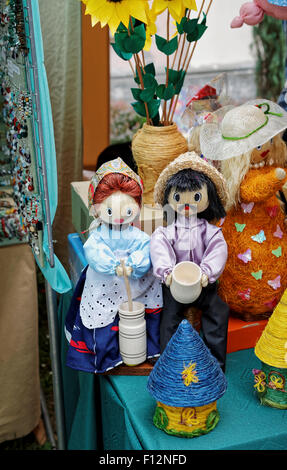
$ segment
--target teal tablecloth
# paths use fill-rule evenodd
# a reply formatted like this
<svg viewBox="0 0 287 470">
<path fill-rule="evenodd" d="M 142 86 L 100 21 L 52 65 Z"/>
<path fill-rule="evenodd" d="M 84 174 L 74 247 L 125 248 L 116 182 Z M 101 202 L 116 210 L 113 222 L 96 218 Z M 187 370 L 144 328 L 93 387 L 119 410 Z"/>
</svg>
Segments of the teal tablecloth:
<svg viewBox="0 0 287 470">
<path fill-rule="evenodd" d="M 100 416 L 99 403 L 99 391 L 97 378 L 92 374 L 74 370 L 66 366 L 66 356 L 68 345 L 64 332 L 64 326 L 65 318 L 72 296 L 72 290 L 61 296 L 58 312 L 59 323 L 61 334 L 61 357 L 64 407 L 67 449 L 70 450 L 96 450 L 101 447 L 100 434 L 98 432 Z"/>
<path fill-rule="evenodd" d="M 154 427 L 152 420 L 155 407 L 155 402 L 148 392 L 146 386 L 148 378 L 139 376 L 96 376 L 88 373 L 75 371 L 65 366 L 67 343 L 64 333 L 64 321 L 72 296 L 72 290 L 61 296 L 59 311 L 59 321 L 61 332 L 62 367 L 67 440 L 67 448 L 73 450 L 83 449 L 92 450 L 128 450 L 234 450 L 287 450 L 287 411 L 280 410 L 260 405 L 254 390 L 252 368 L 260 368 L 260 361 L 255 357 L 253 349 L 238 351 L 227 355 L 226 375 L 228 382 L 228 388 L 225 394 L 217 403 L 221 418 L 216 428 L 207 435 L 191 439 L 179 438 L 168 435 Z M 72 234 L 69 240 L 71 263 L 71 271 L 77 279 L 85 264 L 81 243 L 77 234 Z"/>
<path fill-rule="evenodd" d="M 225 394 L 217 403 L 221 418 L 216 428 L 206 435 L 190 439 L 171 436 L 153 426 L 152 419 L 155 407 L 155 402 L 148 392 L 146 387 L 148 378 L 141 376 L 118 376 L 100 377 L 100 381 L 103 420 L 103 441 L 105 450 L 250 450 L 287 450 L 287 410 L 280 410 L 260 405 L 254 390 L 252 368 L 258 368 L 260 363 L 254 354 L 253 348 L 228 354 L 226 373 L 228 384 L 228 388 Z"/>
</svg>

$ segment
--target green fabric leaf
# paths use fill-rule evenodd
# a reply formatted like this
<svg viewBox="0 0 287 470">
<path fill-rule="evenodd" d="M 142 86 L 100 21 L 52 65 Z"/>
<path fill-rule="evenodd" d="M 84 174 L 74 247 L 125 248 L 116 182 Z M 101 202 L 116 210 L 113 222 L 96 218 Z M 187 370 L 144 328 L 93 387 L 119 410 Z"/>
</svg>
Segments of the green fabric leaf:
<svg viewBox="0 0 287 470">
<path fill-rule="evenodd" d="M 204 15 L 204 18 L 200 24 L 198 23 L 198 19 L 194 19 L 190 20 L 184 25 L 184 29 L 187 34 L 186 38 L 188 42 L 198 41 L 202 36 L 206 30 L 207 29 L 206 22 L 206 15 Z"/>
<path fill-rule="evenodd" d="M 159 99 L 154 99 L 148 103 L 148 107 L 150 118 L 152 119 L 158 112 L 161 102 Z"/>
<path fill-rule="evenodd" d="M 151 119 L 157 114 L 160 104 L 160 100 L 156 99 L 153 99 L 147 103 L 149 114 L 149 115 Z M 131 104 L 135 111 L 140 115 L 146 117 L 145 103 L 141 102 L 138 101 Z"/>
<path fill-rule="evenodd" d="M 143 102 L 138 101 L 130 104 L 132 105 L 132 106 L 138 115 L 142 116 L 146 117 L 146 113 L 145 106 Z"/>
<path fill-rule="evenodd" d="M 132 53 L 128 53 L 121 51 L 121 50 L 118 44 L 114 43 L 111 43 L 111 45 L 118 56 L 122 59 L 127 61 L 131 59 L 132 57 Z"/>
<path fill-rule="evenodd" d="M 179 94 L 184 82 L 185 76 L 186 74 L 184 70 L 179 70 L 179 71 L 171 69 L 169 69 L 168 76 L 168 84 L 172 84 L 174 87 L 174 94 Z"/>
<path fill-rule="evenodd" d="M 140 97 L 140 98 L 143 102 L 147 102 L 147 103 L 151 101 L 154 97 L 155 93 L 155 91 L 154 87 L 149 87 L 151 88 L 146 88 L 145 90 L 141 90 Z"/>
<path fill-rule="evenodd" d="M 143 22 L 141 25 L 135 27 L 134 30 L 129 33 L 128 34 L 128 30 L 120 30 L 115 33 L 115 43 L 121 51 L 121 52 L 134 54 L 140 52 L 144 47 L 146 39 L 146 34 Z"/>
<path fill-rule="evenodd" d="M 184 26 L 187 20 L 187 17 L 184 17 L 182 18 L 180 23 L 176 23 L 178 33 L 181 34 L 185 33 L 184 32 Z"/>
<path fill-rule="evenodd" d="M 156 90 L 156 93 L 158 97 L 158 98 L 163 99 L 164 99 L 164 97 L 165 85 L 163 84 L 160 85 L 159 84 Z"/>
<path fill-rule="evenodd" d="M 157 86 L 157 82 L 155 78 L 152 74 L 148 73 L 146 73 L 142 75 L 143 78 L 144 88 L 153 88 L 153 90 L 155 90 Z"/>
<path fill-rule="evenodd" d="M 127 29 L 125 25 L 121 22 L 118 27 L 116 32 L 127 32 Z"/>
<path fill-rule="evenodd" d="M 131 88 L 131 91 L 133 96 L 135 100 L 140 100 L 140 96 L 142 91 L 140 88 Z"/>
<path fill-rule="evenodd" d="M 155 72 L 155 67 L 153 63 L 149 63 L 151 64 L 147 64 L 144 68 L 144 72 L 145 70 L 146 74 L 151 75 L 154 77 L 155 77 L 156 71 Z M 140 84 L 140 80 L 139 79 L 137 69 L 136 72 L 136 77 L 135 75 L 134 79 L 137 84 Z M 142 74 L 143 75 L 144 75 L 143 71 Z"/>
<path fill-rule="evenodd" d="M 183 26 L 183 31 L 188 34 L 190 34 L 197 30 L 198 19 L 196 18 L 194 19 L 187 19 Z"/>
<path fill-rule="evenodd" d="M 151 64 L 147 64 L 144 68 L 145 72 L 150 74 L 154 76 L 156 75 L 155 67 L 153 63 L 149 63 Z"/>
<path fill-rule="evenodd" d="M 177 48 L 178 44 L 177 36 L 176 36 L 172 39 L 169 41 L 168 41 L 164 38 L 160 37 L 159 35 L 155 35 L 155 39 L 158 50 L 159 50 L 165 54 L 166 55 L 170 55 L 174 53 Z"/>
<path fill-rule="evenodd" d="M 168 84 L 167 88 L 164 84 L 162 84 L 158 86 L 156 90 L 156 95 L 157 93 L 158 98 L 163 99 L 166 101 L 171 99 L 175 94 L 175 86 L 174 88 L 173 84 Z"/>
</svg>

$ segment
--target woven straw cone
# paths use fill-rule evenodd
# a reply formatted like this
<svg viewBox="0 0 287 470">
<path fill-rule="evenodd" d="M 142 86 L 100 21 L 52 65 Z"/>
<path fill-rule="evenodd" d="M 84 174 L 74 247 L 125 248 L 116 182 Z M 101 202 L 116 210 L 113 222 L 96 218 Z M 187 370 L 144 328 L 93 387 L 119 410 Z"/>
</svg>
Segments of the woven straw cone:
<svg viewBox="0 0 287 470">
<path fill-rule="evenodd" d="M 166 184 L 170 177 L 182 170 L 187 169 L 191 169 L 203 173 L 210 178 L 210 179 L 215 185 L 223 206 L 227 204 L 228 195 L 225 181 L 223 177 L 212 165 L 201 158 L 194 152 L 185 152 L 168 165 L 161 173 L 155 186 L 154 193 L 154 198 L 155 202 L 161 205 L 163 204 L 164 193 Z"/>
<path fill-rule="evenodd" d="M 255 347 L 255 354 L 262 362 L 273 367 L 282 368 L 287 368 L 287 291 L 286 289 L 280 301 L 271 316 L 262 334 Z"/>
<path fill-rule="evenodd" d="M 180 132 L 175 124 L 168 126 L 150 126 L 145 123 L 141 129 L 134 135 L 132 142 L 132 153 L 138 169 L 138 173 L 142 180 L 144 186 L 143 203 L 154 205 L 154 200 L 153 195 L 154 187 L 159 175 L 166 166 L 177 157 L 188 150 L 188 145 L 186 140 Z"/>
</svg>

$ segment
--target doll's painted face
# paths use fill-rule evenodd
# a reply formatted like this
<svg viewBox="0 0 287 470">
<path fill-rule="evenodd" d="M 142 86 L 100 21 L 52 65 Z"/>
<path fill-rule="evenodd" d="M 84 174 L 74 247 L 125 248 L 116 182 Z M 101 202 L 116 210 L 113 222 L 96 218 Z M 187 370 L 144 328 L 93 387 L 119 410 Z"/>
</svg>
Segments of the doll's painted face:
<svg viewBox="0 0 287 470">
<path fill-rule="evenodd" d="M 201 188 L 193 191 L 186 190 L 186 191 L 179 192 L 176 188 L 172 188 L 169 195 L 168 200 L 169 205 L 173 208 L 174 211 L 178 213 L 187 217 L 200 213 L 207 209 L 209 205 L 207 185 L 203 184 Z"/>
<path fill-rule="evenodd" d="M 109 196 L 102 202 L 96 205 L 95 209 L 98 216 L 103 222 L 116 226 L 124 225 L 129 224 L 136 218 L 139 213 L 140 209 L 134 198 L 133 198 L 127 194 L 120 191 L 117 191 Z"/>
<path fill-rule="evenodd" d="M 265 166 L 266 165 L 272 165 L 274 162 L 272 157 L 273 149 L 273 139 L 271 139 L 271 140 L 265 143 L 264 145 L 256 147 L 253 151 L 251 155 L 251 167 L 254 168 L 260 168 Z"/>
</svg>

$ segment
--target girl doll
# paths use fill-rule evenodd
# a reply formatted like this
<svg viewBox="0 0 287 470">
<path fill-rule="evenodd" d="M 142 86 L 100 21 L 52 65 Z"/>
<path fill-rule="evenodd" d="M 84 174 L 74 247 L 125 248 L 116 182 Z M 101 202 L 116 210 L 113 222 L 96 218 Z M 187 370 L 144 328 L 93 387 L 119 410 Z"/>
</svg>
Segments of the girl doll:
<svg viewBox="0 0 287 470">
<path fill-rule="evenodd" d="M 166 167 L 160 175 L 155 187 L 155 202 L 163 206 L 167 216 L 167 226 L 157 228 L 151 237 L 150 250 L 154 275 L 161 280 L 163 287 L 163 307 L 160 326 L 160 347 L 162 352 L 183 318 L 183 313 L 187 307 L 193 306 L 202 311 L 201 324 L 203 339 L 213 355 L 217 358 L 223 370 L 225 369 L 226 345 L 229 308 L 218 296 L 216 282 L 224 268 L 227 257 L 227 246 L 222 234 L 221 228 L 210 223 L 225 216 L 224 206 L 227 200 L 227 194 L 224 180 L 218 171 L 194 152 L 188 152 L 181 155 Z M 191 304 L 181 304 L 172 297 L 169 287 L 172 281 L 171 273 L 175 265 L 182 261 L 192 261 L 201 267 L 202 274 L 201 281 L 203 288 L 199 298 Z"/>
<path fill-rule="evenodd" d="M 213 122 L 202 126 L 200 139 L 202 152 L 207 159 L 221 160 L 221 171 L 227 182 L 229 191 L 229 203 L 227 207 L 227 215 L 222 225 L 222 231 L 228 245 L 228 259 L 219 284 L 219 294 L 235 315 L 246 321 L 268 317 L 275 307 L 287 286 L 287 237 L 284 225 L 284 217 L 277 194 L 287 180 L 284 168 L 286 164 L 286 145 L 279 135 L 287 125 L 287 113 L 275 103 L 256 99 L 228 111 L 220 123 Z"/>
<path fill-rule="evenodd" d="M 84 245 L 85 256 L 88 263 L 77 284 L 65 324 L 69 347 L 67 355 L 67 365 L 73 368 L 89 372 L 102 373 L 123 362 L 119 352 L 118 333 L 118 306 L 127 300 L 121 260 L 124 260 L 125 269 L 129 279 L 133 300 L 144 303 L 146 310 L 147 344 L 147 357 L 153 357 L 159 354 L 159 318 L 162 305 L 162 295 L 160 283 L 152 274 L 149 250 L 150 240 L 148 234 L 131 225 L 140 211 L 143 190 L 141 180 L 121 159 L 118 158 L 102 165 L 94 175 L 89 188 L 89 205 L 96 218 L 88 239 Z"/>
</svg>

